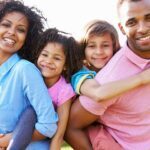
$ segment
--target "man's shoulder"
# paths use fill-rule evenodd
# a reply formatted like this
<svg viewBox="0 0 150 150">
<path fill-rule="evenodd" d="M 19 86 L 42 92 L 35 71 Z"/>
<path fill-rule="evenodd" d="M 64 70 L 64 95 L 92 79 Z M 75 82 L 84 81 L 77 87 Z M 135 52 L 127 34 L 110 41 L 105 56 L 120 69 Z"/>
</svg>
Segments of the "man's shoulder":
<svg viewBox="0 0 150 150">
<path fill-rule="evenodd" d="M 112 81 L 118 79 L 118 76 L 121 74 L 122 70 L 123 69 L 126 62 L 126 57 L 124 51 L 124 50 L 122 47 L 111 59 L 102 70 L 101 70 L 97 73 L 96 78 L 96 79 L 100 81 L 99 82 L 103 83 L 102 82 Z"/>
<path fill-rule="evenodd" d="M 106 65 L 102 70 L 106 68 L 106 67 L 110 68 L 115 67 L 120 64 L 121 64 L 122 60 L 124 60 L 125 56 L 126 58 L 125 53 L 125 49 L 123 48 L 121 48 L 109 61 Z"/>
</svg>

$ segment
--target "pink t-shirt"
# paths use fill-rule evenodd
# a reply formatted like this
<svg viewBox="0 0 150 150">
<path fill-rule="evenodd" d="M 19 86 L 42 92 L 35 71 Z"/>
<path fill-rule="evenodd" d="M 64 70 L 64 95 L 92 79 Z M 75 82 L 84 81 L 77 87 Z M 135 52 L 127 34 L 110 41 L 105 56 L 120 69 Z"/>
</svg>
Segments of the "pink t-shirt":
<svg viewBox="0 0 150 150">
<path fill-rule="evenodd" d="M 148 84 L 125 93 L 120 96 L 108 101 L 97 103 L 88 98 L 84 96 L 80 96 L 80 101 L 82 106 L 87 110 L 92 113 L 100 116 L 99 121 L 106 125 L 107 130 L 125 150 L 150 150 L 150 84 Z M 110 61 L 105 68 L 98 73 L 95 78 L 101 85 L 105 83 L 125 78 L 136 74 L 147 68 L 150 68 L 150 59 L 143 59 L 136 55 L 125 45 Z"/>
<path fill-rule="evenodd" d="M 52 86 L 52 87 L 48 89 L 48 91 L 52 99 L 52 101 L 55 107 L 56 108 L 63 104 L 64 103 L 68 100 L 75 96 L 75 94 L 72 87 L 70 83 L 67 83 L 65 79 L 62 77 Z"/>
</svg>

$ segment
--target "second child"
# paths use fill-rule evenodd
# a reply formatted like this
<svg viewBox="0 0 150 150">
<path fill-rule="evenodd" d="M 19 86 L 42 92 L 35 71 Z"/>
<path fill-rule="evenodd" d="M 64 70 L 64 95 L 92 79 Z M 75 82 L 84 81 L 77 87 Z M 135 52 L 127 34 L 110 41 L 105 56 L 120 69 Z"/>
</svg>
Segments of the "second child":
<svg viewBox="0 0 150 150">
<path fill-rule="evenodd" d="M 41 72 L 44 78 L 46 84 L 48 88 L 49 93 L 52 98 L 53 103 L 57 111 L 59 119 L 58 122 L 58 128 L 56 133 L 52 139 L 50 147 L 50 150 L 60 150 L 68 120 L 69 113 L 71 104 L 73 99 L 75 96 L 75 94 L 70 83 L 71 75 L 72 75 L 76 72 L 82 67 L 82 63 L 80 62 L 81 58 L 78 54 L 78 45 L 74 38 L 67 34 L 56 29 L 48 29 L 43 35 L 41 39 L 40 46 L 39 48 L 41 51 L 37 61 L 37 65 Z"/>
<path fill-rule="evenodd" d="M 52 139 L 51 141 L 50 148 L 52 150 L 60 150 L 61 146 L 63 142 L 63 139 L 67 124 L 70 108 L 72 101 L 76 94 L 74 92 L 70 83 L 71 75 L 72 75 L 80 69 L 81 69 L 82 65 L 81 61 L 81 56 L 79 56 L 78 48 L 79 48 L 77 43 L 73 37 L 66 33 L 58 30 L 55 28 L 51 28 L 53 29 L 48 29 L 42 34 L 41 39 L 39 43 L 39 52 L 37 60 L 37 65 L 41 72 L 43 76 L 45 83 L 47 86 L 49 94 L 51 97 L 55 108 L 58 114 L 59 119 L 58 124 L 58 128 L 56 133 Z M 20 133 L 25 133 L 29 132 L 30 128 L 26 129 L 26 131 L 22 131 L 23 128 L 22 122 L 27 119 L 27 117 L 31 117 L 31 115 L 27 115 L 26 117 L 25 113 L 29 110 L 26 110 L 22 116 L 21 120 L 20 118 L 20 123 L 17 127 L 21 131 L 23 132 Z M 20 136 L 18 132 L 14 136 L 14 140 L 18 138 Z M 20 147 L 21 143 L 22 142 L 18 143 L 17 143 L 17 147 Z M 30 138 L 28 133 L 26 138 L 25 136 L 24 139 L 29 138 Z M 13 147 L 16 147 L 16 145 L 13 145 Z M 11 149 L 13 149 L 12 146 Z"/>
</svg>

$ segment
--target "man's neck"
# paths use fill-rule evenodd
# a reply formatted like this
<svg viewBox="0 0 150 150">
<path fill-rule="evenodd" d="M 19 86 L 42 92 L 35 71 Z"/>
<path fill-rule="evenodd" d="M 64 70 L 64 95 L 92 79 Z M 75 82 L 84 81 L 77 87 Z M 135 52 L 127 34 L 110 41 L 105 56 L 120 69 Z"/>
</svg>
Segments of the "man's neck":
<svg viewBox="0 0 150 150">
<path fill-rule="evenodd" d="M 148 50 L 144 50 L 142 51 L 141 49 L 141 51 L 134 48 L 129 45 L 127 41 L 128 48 L 129 47 L 135 54 L 144 59 L 150 59 L 150 49 Z"/>
</svg>

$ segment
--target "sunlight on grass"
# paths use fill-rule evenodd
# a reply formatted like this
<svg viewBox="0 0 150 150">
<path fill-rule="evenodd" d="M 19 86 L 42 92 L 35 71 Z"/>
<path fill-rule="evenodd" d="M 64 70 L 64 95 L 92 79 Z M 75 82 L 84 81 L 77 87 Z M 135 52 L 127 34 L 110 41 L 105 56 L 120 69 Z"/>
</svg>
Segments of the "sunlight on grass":
<svg viewBox="0 0 150 150">
<path fill-rule="evenodd" d="M 61 150 L 73 150 L 65 141 L 63 145 L 61 148 Z"/>
<path fill-rule="evenodd" d="M 66 147 L 62 147 L 61 150 L 74 150 L 70 147 L 68 146 Z"/>
</svg>

